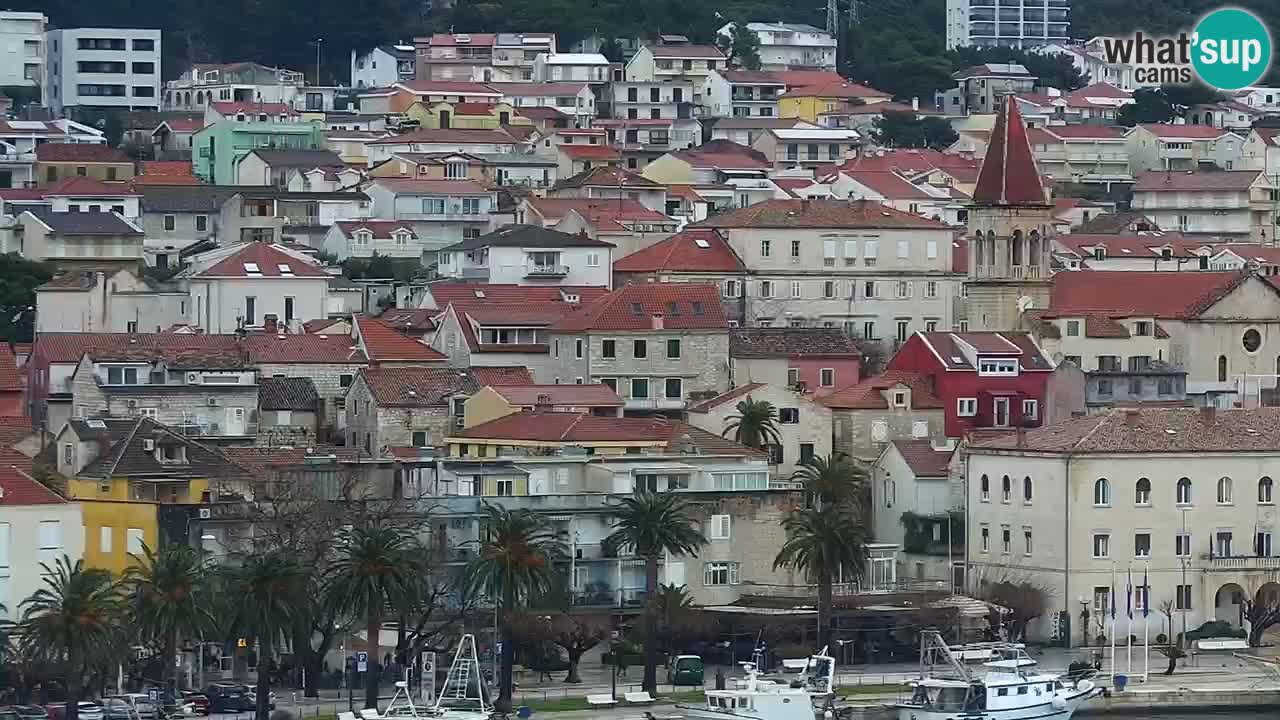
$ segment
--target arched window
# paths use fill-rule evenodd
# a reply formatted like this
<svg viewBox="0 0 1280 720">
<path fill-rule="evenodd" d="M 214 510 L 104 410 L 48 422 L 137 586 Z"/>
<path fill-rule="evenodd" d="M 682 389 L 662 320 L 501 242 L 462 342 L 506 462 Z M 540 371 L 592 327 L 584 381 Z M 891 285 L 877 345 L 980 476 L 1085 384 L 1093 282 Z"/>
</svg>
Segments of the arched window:
<svg viewBox="0 0 1280 720">
<path fill-rule="evenodd" d="M 1217 363 L 1217 373 L 1219 382 L 1226 382 L 1228 373 L 1228 363 L 1226 355 L 1219 355 Z"/>
<path fill-rule="evenodd" d="M 1015 230 L 1010 240 L 1010 246 L 1009 253 L 1011 266 L 1022 266 L 1023 234 L 1021 230 Z"/>
<path fill-rule="evenodd" d="M 984 263 L 984 244 L 981 233 L 979 233 L 974 240 L 975 252 L 975 265 L 981 267 Z M 1280 357 L 1277 360 L 1278 367 L 1280 367 Z"/>
<path fill-rule="evenodd" d="M 1192 501 L 1192 487 L 1191 480 L 1186 477 L 1182 477 L 1177 481 L 1176 488 L 1176 503 L 1179 505 L 1189 505 Z"/>
<path fill-rule="evenodd" d="M 1033 484 L 1032 480 L 1029 476 L 1025 476 L 1023 482 L 1023 486 L 1024 502 L 1031 503 L 1033 496 Z"/>
<path fill-rule="evenodd" d="M 980 483 L 981 501 L 989 501 L 989 495 L 990 491 L 989 486 L 989 477 L 985 474 L 981 476 Z"/>
<path fill-rule="evenodd" d="M 1002 502 L 1008 503 L 1011 499 L 1011 481 L 1009 476 L 1005 475 L 1002 479 Z"/>
<path fill-rule="evenodd" d="M 1110 496 L 1109 481 L 1105 478 L 1100 478 L 1095 481 L 1094 490 L 1094 504 L 1100 506 L 1110 505 Z"/>
<path fill-rule="evenodd" d="M 204 105 L 204 95 L 202 91 L 198 91 L 196 95 L 196 101 L 197 105 Z"/>
<path fill-rule="evenodd" d="M 184 95 L 184 105 L 190 107 L 191 103 L 191 94 L 188 90 Z"/>
<path fill-rule="evenodd" d="M 1040 263 L 1041 243 L 1040 233 L 1036 230 L 1032 230 L 1029 235 L 1029 240 L 1027 256 L 1027 262 L 1028 266 L 1039 267 Z"/>
<path fill-rule="evenodd" d="M 1138 479 L 1135 488 L 1135 504 L 1140 505 L 1149 505 L 1151 497 L 1151 484 L 1148 478 L 1143 477 Z"/>
<path fill-rule="evenodd" d="M 1272 478 L 1265 476 L 1258 481 L 1258 497 L 1257 499 L 1259 503 L 1268 504 L 1272 503 L 1273 483 Z"/>
<path fill-rule="evenodd" d="M 1221 477 L 1217 484 L 1217 504 L 1231 504 L 1232 500 L 1232 480 L 1228 477 Z"/>
</svg>

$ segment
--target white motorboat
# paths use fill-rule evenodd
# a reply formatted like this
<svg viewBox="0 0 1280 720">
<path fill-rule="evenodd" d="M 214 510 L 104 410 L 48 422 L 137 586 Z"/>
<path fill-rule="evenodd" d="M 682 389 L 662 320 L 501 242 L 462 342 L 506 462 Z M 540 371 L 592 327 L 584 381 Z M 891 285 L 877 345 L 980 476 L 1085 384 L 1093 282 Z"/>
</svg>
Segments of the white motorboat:
<svg viewBox="0 0 1280 720">
<path fill-rule="evenodd" d="M 754 663 L 747 662 L 741 663 L 746 673 L 745 679 L 738 681 L 735 688 L 705 691 L 705 704 L 701 706 L 677 705 L 677 709 L 689 720 L 814 720 L 814 700 L 825 702 L 831 695 L 833 685 L 835 663 L 834 658 L 827 656 L 825 647 L 820 653 L 809 658 L 802 673 L 796 679 L 779 681 L 762 677 Z"/>
<path fill-rule="evenodd" d="M 924 631 L 921 642 L 921 678 L 911 683 L 913 690 L 910 701 L 893 704 L 899 720 L 953 720 L 959 716 L 969 720 L 1068 720 L 1076 710 L 1089 699 L 1102 694 L 1102 689 L 1087 679 L 1072 680 L 1057 674 L 1033 672 L 1032 667 L 1036 664 L 1021 647 L 1012 645 L 993 646 L 993 659 L 982 664 L 987 669 L 981 676 L 962 663 L 942 639 L 938 631 Z"/>
</svg>

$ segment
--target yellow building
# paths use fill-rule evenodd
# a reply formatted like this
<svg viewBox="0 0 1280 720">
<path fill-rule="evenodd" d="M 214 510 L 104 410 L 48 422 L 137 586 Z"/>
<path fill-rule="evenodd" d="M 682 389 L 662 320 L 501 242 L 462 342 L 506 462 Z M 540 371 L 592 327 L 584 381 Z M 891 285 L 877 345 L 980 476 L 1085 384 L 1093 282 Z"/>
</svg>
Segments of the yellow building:
<svg viewBox="0 0 1280 720">
<path fill-rule="evenodd" d="M 516 113 L 514 106 L 505 102 L 492 103 L 439 101 L 428 102 L 416 102 L 407 109 L 405 114 L 412 120 L 418 121 L 420 128 L 439 129 L 443 128 L 464 129 L 497 129 L 504 125 L 517 125 L 532 126 L 532 121 Z"/>
<path fill-rule="evenodd" d="M 820 115 L 826 112 L 833 112 L 850 103 L 872 104 L 891 101 L 892 95 L 861 84 L 846 81 L 844 82 L 830 82 L 819 85 L 792 89 L 780 96 L 778 102 L 779 116 L 783 118 L 799 118 L 816 124 Z"/>
<path fill-rule="evenodd" d="M 72 143 L 43 143 L 36 148 L 36 161 L 34 165 L 35 181 L 40 188 L 53 186 L 62 180 L 73 177 L 87 177 L 106 182 L 127 181 L 135 175 L 133 161 L 121 151 L 104 144 Z"/>
<path fill-rule="evenodd" d="M 141 554 L 143 545 L 156 549 L 160 543 L 159 515 L 161 506 L 197 504 L 207 500 L 212 478 L 239 478 L 243 471 L 217 451 L 192 441 L 147 418 L 71 419 L 55 438 L 58 472 L 67 478 L 67 496 L 82 505 L 85 537 L 84 556 L 86 566 L 109 570 L 119 575 L 131 564 L 131 554 Z"/>
<path fill-rule="evenodd" d="M 562 412 L 584 412 L 607 417 L 621 417 L 624 405 L 622 400 L 612 388 L 603 384 L 555 384 L 557 385 L 486 386 L 466 400 L 464 406 L 464 427 L 471 427 L 518 412 L 540 409 Z"/>
</svg>

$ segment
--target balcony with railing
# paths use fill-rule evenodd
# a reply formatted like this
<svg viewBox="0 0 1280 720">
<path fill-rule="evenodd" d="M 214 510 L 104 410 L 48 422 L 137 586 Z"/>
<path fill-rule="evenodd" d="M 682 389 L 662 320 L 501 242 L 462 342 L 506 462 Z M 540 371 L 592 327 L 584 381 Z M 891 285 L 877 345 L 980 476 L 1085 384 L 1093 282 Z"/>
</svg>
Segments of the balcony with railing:
<svg viewBox="0 0 1280 720">
<path fill-rule="evenodd" d="M 1241 572 L 1258 571 L 1273 572 L 1280 571 L 1280 557 L 1268 556 L 1212 556 L 1204 554 L 1196 561 L 1196 565 L 1207 571 L 1232 572 Z"/>
<path fill-rule="evenodd" d="M 629 410 L 681 410 L 687 408 L 687 401 L 682 398 L 652 397 L 633 397 L 624 399 L 624 409 Z"/>
<path fill-rule="evenodd" d="M 526 265 L 525 278 L 555 278 L 564 277 L 570 272 L 570 268 L 566 265 L 558 264 L 547 264 L 543 265 Z"/>
</svg>

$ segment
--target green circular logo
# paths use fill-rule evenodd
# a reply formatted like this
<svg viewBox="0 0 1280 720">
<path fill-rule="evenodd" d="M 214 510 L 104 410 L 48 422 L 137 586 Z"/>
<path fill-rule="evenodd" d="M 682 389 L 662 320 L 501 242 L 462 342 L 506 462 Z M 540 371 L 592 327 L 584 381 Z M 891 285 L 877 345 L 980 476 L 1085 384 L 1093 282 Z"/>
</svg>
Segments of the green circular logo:
<svg viewBox="0 0 1280 720">
<path fill-rule="evenodd" d="M 1224 8 L 1209 13 L 1200 20 L 1193 33 L 1191 55 L 1192 63 L 1201 80 L 1212 87 L 1223 90 L 1235 90 L 1257 83 L 1267 71 L 1271 60 L 1272 46 L 1268 29 L 1252 12 L 1238 8 Z"/>
</svg>

